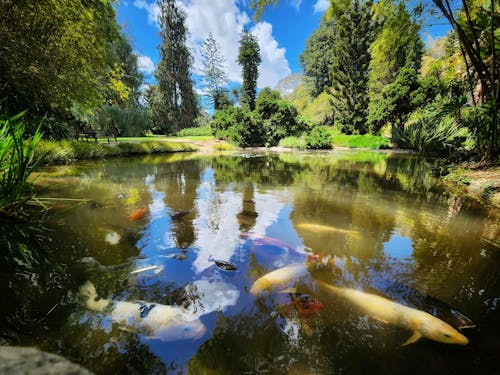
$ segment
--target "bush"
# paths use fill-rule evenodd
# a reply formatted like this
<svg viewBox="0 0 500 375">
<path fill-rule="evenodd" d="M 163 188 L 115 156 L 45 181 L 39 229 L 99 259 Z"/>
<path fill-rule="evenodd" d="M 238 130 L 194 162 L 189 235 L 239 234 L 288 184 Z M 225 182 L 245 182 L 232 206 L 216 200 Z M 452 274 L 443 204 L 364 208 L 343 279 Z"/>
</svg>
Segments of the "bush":
<svg viewBox="0 0 500 375">
<path fill-rule="evenodd" d="M 146 111 L 138 109 L 131 109 L 125 110 L 117 106 L 112 106 L 106 105 L 96 112 L 92 120 L 91 120 L 98 129 L 105 133 L 113 133 L 118 132 L 119 135 L 123 137 L 141 137 L 145 135 L 148 130 L 149 119 Z"/>
<path fill-rule="evenodd" d="M 281 147 L 290 148 L 305 149 L 306 147 L 306 141 L 304 136 L 300 137 L 293 136 L 289 136 L 280 140 L 279 145 Z"/>
<path fill-rule="evenodd" d="M 452 117 L 448 115 L 443 117 L 440 113 L 430 112 L 424 112 L 417 115 L 414 119 L 409 121 L 402 127 L 393 127 L 393 142 L 399 147 L 416 151 L 421 154 L 440 154 L 448 152 L 459 147 L 466 139 L 468 134 L 466 128 L 460 128 Z"/>
<path fill-rule="evenodd" d="M 238 107 L 229 106 L 221 110 L 216 112 L 211 123 L 212 130 L 217 138 L 224 139 L 241 147 L 254 146 L 259 146 L 263 144 L 264 135 L 263 131 L 262 120 L 259 116 L 256 116 L 251 112 L 246 111 Z"/>
<path fill-rule="evenodd" d="M 332 149 L 332 138 L 331 133 L 329 127 L 325 126 L 315 126 L 312 130 L 305 138 L 306 146 L 307 149 Z"/>
<path fill-rule="evenodd" d="M 201 136 L 211 136 L 212 134 L 212 129 L 210 125 L 204 125 L 206 126 L 198 127 L 186 128 L 179 131 L 176 135 L 180 137 Z"/>
</svg>

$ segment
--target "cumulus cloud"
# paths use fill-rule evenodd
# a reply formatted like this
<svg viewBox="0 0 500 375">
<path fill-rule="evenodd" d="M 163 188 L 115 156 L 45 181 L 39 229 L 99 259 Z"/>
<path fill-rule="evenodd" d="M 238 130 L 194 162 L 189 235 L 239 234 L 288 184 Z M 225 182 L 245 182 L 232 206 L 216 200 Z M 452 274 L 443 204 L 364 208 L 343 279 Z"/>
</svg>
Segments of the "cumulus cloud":
<svg viewBox="0 0 500 375">
<path fill-rule="evenodd" d="M 155 69 L 155 65 L 149 56 L 141 55 L 142 54 L 137 54 L 137 62 L 139 71 L 149 74 L 153 74 L 153 73 Z"/>
<path fill-rule="evenodd" d="M 260 72 L 258 80 L 258 87 L 266 87 L 264 86 L 274 87 L 279 80 L 291 74 L 291 72 L 285 54 L 285 48 L 279 48 L 278 43 L 274 38 L 272 34 L 272 25 L 266 22 L 258 22 L 251 31 L 258 39 L 262 61 L 260 68 Z"/>
<path fill-rule="evenodd" d="M 314 5 L 314 13 L 320 13 L 326 11 L 330 5 L 330 0 L 317 0 L 315 4 Z"/>
<path fill-rule="evenodd" d="M 240 35 L 242 31 L 250 26 L 251 20 L 248 14 L 239 8 L 237 0 L 178 0 L 178 3 L 186 13 L 186 25 L 189 31 L 188 40 L 188 45 L 194 57 L 194 69 L 198 74 L 202 68 L 201 57 L 201 45 L 211 32 L 220 47 L 220 51 L 225 60 L 229 80 L 234 82 L 241 83 L 241 68 L 236 61 L 238 53 Z M 261 50 L 262 63 L 259 67 L 260 77 L 258 83 L 258 87 L 268 86 L 272 87 L 282 78 L 288 75 L 291 71 L 285 55 L 285 49 L 281 48 L 272 34 L 272 26 L 264 22 L 259 22 L 250 31 L 258 37 Z M 157 24 L 160 11 L 157 3 L 151 3 L 146 0 L 135 0 L 133 5 L 147 12 L 149 22 Z M 291 4 L 298 8 L 302 0 L 294 0 Z"/>
</svg>

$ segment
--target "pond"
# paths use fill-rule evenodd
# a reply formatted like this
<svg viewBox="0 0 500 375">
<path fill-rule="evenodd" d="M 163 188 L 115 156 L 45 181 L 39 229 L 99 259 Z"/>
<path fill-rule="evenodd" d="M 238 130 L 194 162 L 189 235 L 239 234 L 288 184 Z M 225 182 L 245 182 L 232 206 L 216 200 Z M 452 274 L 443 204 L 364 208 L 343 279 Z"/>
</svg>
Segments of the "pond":
<svg viewBox="0 0 500 375">
<path fill-rule="evenodd" d="M 55 202 L 46 219 L 45 228 L 37 236 L 37 243 L 53 254 L 38 274 L 3 272 L 0 277 L 2 298 L 0 331 L 3 343 L 34 346 L 63 356 L 99 374 L 119 373 L 230 374 L 356 374 L 498 373 L 500 369 L 500 283 L 499 212 L 447 193 L 431 176 L 429 162 L 403 154 L 359 152 L 294 153 L 252 153 L 221 156 L 185 154 L 88 162 L 44 169 L 37 182 L 51 187 L 46 197 L 84 200 Z M 460 328 L 469 341 L 467 345 L 446 344 L 426 338 L 402 347 L 414 332 L 403 322 L 378 317 L 368 308 L 361 308 L 343 295 L 318 286 L 317 279 L 344 291 L 360 290 L 367 295 L 383 296 L 385 302 L 428 312 L 453 325 L 458 311 L 472 320 L 476 328 Z M 285 284 L 255 293 L 254 281 L 272 271 L 292 265 L 304 268 L 306 276 L 289 280 Z M 127 324 L 118 318 L 118 309 L 125 318 L 134 313 L 141 320 L 165 319 L 174 310 L 169 328 L 160 332 L 129 319 Z M 92 285 L 104 306 L 92 297 L 82 297 L 82 285 Z M 304 312 L 300 304 L 303 299 L 313 303 L 314 310 Z M 161 305 L 174 306 L 170 311 Z"/>
</svg>

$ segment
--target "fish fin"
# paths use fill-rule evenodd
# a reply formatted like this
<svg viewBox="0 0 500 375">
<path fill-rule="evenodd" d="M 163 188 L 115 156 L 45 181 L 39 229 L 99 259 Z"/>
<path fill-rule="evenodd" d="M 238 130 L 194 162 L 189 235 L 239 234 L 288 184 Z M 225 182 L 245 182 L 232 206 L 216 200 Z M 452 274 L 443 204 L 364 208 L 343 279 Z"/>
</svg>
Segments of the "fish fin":
<svg viewBox="0 0 500 375">
<path fill-rule="evenodd" d="M 421 332 L 415 331 L 414 332 L 410 338 L 401 345 L 404 346 L 414 343 L 419 340 L 422 336 Z"/>
</svg>

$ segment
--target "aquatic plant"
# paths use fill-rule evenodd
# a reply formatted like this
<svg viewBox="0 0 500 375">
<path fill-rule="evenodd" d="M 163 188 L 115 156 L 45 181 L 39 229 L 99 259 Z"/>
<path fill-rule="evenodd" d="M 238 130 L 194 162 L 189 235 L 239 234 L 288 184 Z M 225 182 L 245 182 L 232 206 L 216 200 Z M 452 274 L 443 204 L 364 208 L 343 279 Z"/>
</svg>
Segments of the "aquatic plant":
<svg viewBox="0 0 500 375">
<path fill-rule="evenodd" d="M 24 139 L 25 133 L 24 112 L 11 116 L 6 111 L 0 115 L 0 213 L 10 215 L 19 211 L 23 204 L 33 198 L 34 194 L 32 186 L 28 181 L 30 174 L 37 168 L 44 158 L 44 154 L 35 154 L 36 148 L 41 138 L 41 123 L 37 128 L 33 136 L 26 140 Z"/>
</svg>

